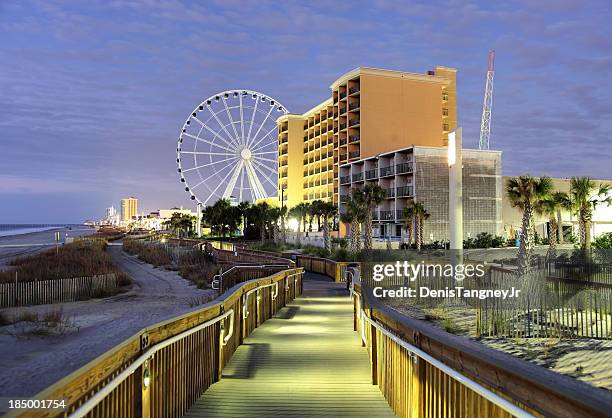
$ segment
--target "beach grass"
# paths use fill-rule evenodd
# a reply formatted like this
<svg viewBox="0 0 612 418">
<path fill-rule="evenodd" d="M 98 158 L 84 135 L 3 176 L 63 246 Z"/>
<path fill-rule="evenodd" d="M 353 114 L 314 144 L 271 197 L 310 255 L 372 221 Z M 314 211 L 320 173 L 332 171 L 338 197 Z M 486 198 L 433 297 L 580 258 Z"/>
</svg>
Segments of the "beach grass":
<svg viewBox="0 0 612 418">
<path fill-rule="evenodd" d="M 121 285 L 127 285 L 130 281 L 128 276 L 116 267 L 106 249 L 106 241 L 99 239 L 84 239 L 32 255 L 14 258 L 10 261 L 8 270 L 0 272 L 0 283 L 9 283 L 17 281 L 26 282 L 40 280 L 54 280 L 77 277 L 85 277 L 108 274 L 116 274 Z"/>
</svg>

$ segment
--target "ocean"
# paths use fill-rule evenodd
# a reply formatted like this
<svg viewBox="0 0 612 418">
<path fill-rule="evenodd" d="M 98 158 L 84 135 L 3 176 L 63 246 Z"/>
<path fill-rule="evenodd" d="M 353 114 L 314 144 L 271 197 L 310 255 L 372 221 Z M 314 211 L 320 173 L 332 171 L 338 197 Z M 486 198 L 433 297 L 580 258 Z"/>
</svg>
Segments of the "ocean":
<svg viewBox="0 0 612 418">
<path fill-rule="evenodd" d="M 20 235 L 44 231 L 58 229 L 62 229 L 68 227 L 79 227 L 83 225 L 77 224 L 0 224 L 0 237 L 12 236 L 16 235 Z"/>
</svg>

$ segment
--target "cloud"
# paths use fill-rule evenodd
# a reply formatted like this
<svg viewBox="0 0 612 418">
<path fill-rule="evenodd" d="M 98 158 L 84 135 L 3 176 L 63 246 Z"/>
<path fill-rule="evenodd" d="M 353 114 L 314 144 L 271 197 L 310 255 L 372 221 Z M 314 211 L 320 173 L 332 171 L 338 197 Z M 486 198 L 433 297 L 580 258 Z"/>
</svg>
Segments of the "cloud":
<svg viewBox="0 0 612 418">
<path fill-rule="evenodd" d="M 504 170 L 509 173 L 543 172 L 566 177 L 582 170 L 596 177 L 610 177 L 605 157 L 612 154 L 608 132 L 612 129 L 609 112 L 611 30 L 604 2 L 596 1 L 585 7 L 579 1 L 525 1 L 513 4 L 452 0 L 414 2 L 410 6 L 394 1 L 335 3 L 332 12 L 327 2 L 213 0 L 208 2 L 136 0 L 83 2 L 28 0 L 0 4 L 0 61 L 7 64 L 0 73 L 0 174 L 2 193 L 43 194 L 53 191 L 100 191 L 97 205 L 104 207 L 123 193 L 137 194 L 152 204 L 188 205 L 176 178 L 174 154 L 179 127 L 195 105 L 211 94 L 232 88 L 249 88 L 267 93 L 298 114 L 328 97 L 330 84 L 340 75 L 360 65 L 423 72 L 437 64 L 458 67 L 459 119 L 464 128 L 465 143 L 477 146 L 488 49 L 495 48 L 497 53 L 491 146 L 504 151 Z M 572 157 L 559 164 L 560 157 L 570 150 Z"/>
</svg>

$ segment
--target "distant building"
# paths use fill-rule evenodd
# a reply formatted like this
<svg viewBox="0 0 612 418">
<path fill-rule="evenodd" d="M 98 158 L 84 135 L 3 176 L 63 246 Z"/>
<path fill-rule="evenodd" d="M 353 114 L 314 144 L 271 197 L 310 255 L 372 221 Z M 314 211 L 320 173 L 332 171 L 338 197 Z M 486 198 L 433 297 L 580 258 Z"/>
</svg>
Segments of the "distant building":
<svg viewBox="0 0 612 418">
<path fill-rule="evenodd" d="M 134 197 L 128 197 L 130 198 L 125 198 L 121 200 L 121 222 L 128 222 L 132 220 L 137 214 L 138 210 L 138 199 Z"/>
<path fill-rule="evenodd" d="M 170 220 L 173 214 L 178 213 L 183 215 L 196 216 L 197 214 L 191 210 L 180 207 L 181 208 L 159 209 L 146 214 L 137 215 L 134 225 L 140 228 L 152 230 L 162 230 L 166 229 L 166 225 L 164 225 L 166 221 Z"/>
<path fill-rule="evenodd" d="M 113 219 L 117 212 L 113 205 L 110 207 L 106 208 L 106 219 Z"/>
<path fill-rule="evenodd" d="M 104 219 L 99 223 L 106 225 L 118 225 L 120 222 L 119 215 L 113 205 L 110 207 L 106 208 L 105 212 L 105 216 Z"/>
<path fill-rule="evenodd" d="M 522 213 L 519 209 L 512 206 L 505 191 L 506 185 L 511 176 L 504 176 L 502 182 L 503 231 L 505 236 L 509 238 L 516 238 L 517 234 L 521 229 L 522 219 Z M 612 232 L 612 206 L 598 205 L 593 213 L 591 229 L 591 238 L 593 239 L 602 234 L 608 232 Z M 564 240 L 565 244 L 573 236 L 578 238 L 578 219 L 576 215 L 568 210 L 561 210 L 559 214 L 561 219 L 560 228 L 563 232 Z M 540 238 L 548 238 L 549 224 L 549 219 L 547 215 L 533 214 L 535 231 Z M 570 179 L 566 179 L 552 178 L 553 186 L 556 191 L 569 192 L 570 188 Z M 593 180 L 597 185 L 601 184 L 612 187 L 612 181 L 608 180 Z"/>
</svg>

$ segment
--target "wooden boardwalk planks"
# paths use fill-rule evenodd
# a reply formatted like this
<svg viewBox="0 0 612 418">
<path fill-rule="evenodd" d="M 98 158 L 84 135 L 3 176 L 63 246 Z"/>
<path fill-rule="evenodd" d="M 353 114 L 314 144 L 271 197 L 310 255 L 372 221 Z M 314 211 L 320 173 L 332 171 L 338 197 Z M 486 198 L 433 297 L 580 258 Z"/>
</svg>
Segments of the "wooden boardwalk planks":
<svg viewBox="0 0 612 418">
<path fill-rule="evenodd" d="M 188 412 L 185 417 L 288 417 L 292 416 L 375 417 L 395 416 L 377 387 L 371 383 L 370 365 L 367 351 L 362 348 L 358 334 L 353 331 L 353 306 L 342 284 L 333 283 L 314 274 L 308 274 L 304 284 L 304 295 L 283 308 L 276 317 L 267 321 L 254 331 L 237 350 L 224 370 L 221 381 L 212 385 Z"/>
</svg>

